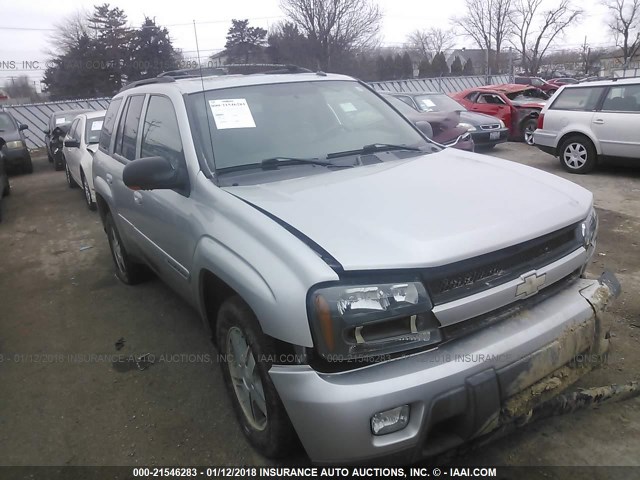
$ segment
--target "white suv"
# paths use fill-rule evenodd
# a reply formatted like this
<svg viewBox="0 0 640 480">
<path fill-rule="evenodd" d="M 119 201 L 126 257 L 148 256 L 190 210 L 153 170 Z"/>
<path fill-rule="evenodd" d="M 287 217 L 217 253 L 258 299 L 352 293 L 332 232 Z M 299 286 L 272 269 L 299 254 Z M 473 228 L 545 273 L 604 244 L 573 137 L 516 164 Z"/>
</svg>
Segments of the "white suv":
<svg viewBox="0 0 640 480">
<path fill-rule="evenodd" d="M 538 119 L 538 128 L 534 134 L 534 141 L 536 146 L 547 153 L 558 156 L 564 169 L 573 173 L 587 173 L 593 170 L 599 160 L 609 158 L 640 158 L 640 78 L 632 78 L 563 86 L 554 97 L 543 109 Z"/>
</svg>

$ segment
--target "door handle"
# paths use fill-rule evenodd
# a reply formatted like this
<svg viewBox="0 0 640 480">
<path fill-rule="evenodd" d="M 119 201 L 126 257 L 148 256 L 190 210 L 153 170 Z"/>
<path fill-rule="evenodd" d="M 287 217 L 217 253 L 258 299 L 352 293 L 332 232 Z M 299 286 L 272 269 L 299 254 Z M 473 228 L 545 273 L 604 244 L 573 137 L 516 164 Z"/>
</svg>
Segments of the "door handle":
<svg viewBox="0 0 640 480">
<path fill-rule="evenodd" d="M 600 125 L 605 123 L 603 119 L 595 119 L 594 118 L 593 123 L 596 124 Z"/>
<path fill-rule="evenodd" d="M 112 184 L 113 182 L 113 178 L 112 174 L 108 173 L 106 173 L 106 179 L 109 184 Z"/>
<path fill-rule="evenodd" d="M 143 196 L 141 192 L 137 191 L 134 191 L 133 198 L 134 196 L 134 202 L 139 205 L 141 205 L 143 200 Z"/>
</svg>

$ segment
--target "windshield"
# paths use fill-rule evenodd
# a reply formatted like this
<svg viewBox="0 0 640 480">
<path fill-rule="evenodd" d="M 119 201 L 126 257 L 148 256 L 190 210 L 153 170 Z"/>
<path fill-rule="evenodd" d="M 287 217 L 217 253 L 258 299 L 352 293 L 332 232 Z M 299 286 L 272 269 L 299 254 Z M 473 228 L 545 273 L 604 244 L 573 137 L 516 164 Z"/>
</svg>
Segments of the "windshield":
<svg viewBox="0 0 640 480">
<path fill-rule="evenodd" d="M 0 114 L 0 130 L 15 130 L 15 126 L 11 118 L 6 114 Z"/>
<path fill-rule="evenodd" d="M 331 153 L 361 149 L 367 144 L 390 144 L 422 147 L 428 144 L 414 128 L 375 94 L 357 82 L 351 81 L 330 80 L 256 85 L 206 91 L 189 95 L 188 103 L 194 139 L 212 169 L 220 169 L 259 164 L 265 159 L 280 158 L 324 159 Z"/>
<path fill-rule="evenodd" d="M 94 143 L 98 143 L 104 119 L 104 117 L 99 117 L 95 118 L 87 119 L 86 123 L 85 132 L 85 143 L 90 144 Z"/>
<path fill-rule="evenodd" d="M 466 111 L 466 108 L 450 97 L 444 94 L 430 94 L 426 95 L 419 95 L 414 98 L 421 112 L 436 112 L 459 111 Z"/>
</svg>

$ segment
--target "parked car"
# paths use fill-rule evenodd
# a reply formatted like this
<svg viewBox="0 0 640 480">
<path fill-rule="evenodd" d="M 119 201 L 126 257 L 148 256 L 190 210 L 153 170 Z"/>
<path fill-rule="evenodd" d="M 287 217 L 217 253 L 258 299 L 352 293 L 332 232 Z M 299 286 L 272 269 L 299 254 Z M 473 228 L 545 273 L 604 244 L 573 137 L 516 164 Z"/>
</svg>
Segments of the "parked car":
<svg viewBox="0 0 640 480">
<path fill-rule="evenodd" d="M 73 120 L 64 141 L 63 153 L 67 182 L 70 188 L 82 187 L 85 200 L 90 210 L 96 210 L 92 171 L 93 157 L 97 149 L 105 114 L 104 110 L 80 114 Z"/>
<path fill-rule="evenodd" d="M 63 142 L 73 119 L 79 114 L 94 111 L 90 109 L 76 109 L 74 110 L 66 110 L 55 112 L 49 117 L 48 128 L 44 130 L 45 136 L 44 138 L 49 162 L 53 163 L 55 171 L 64 169 Z"/>
<path fill-rule="evenodd" d="M 529 85 L 538 88 L 543 91 L 549 95 L 551 95 L 559 88 L 558 85 L 549 82 L 539 77 L 523 76 L 517 76 L 513 78 L 515 84 L 524 85 Z"/>
<path fill-rule="evenodd" d="M 607 328 L 601 312 L 620 290 L 613 274 L 590 280 L 582 275 L 595 249 L 597 220 L 591 192 L 564 179 L 511 161 L 435 145 L 365 83 L 343 75 L 318 73 L 240 75 L 179 79 L 164 77 L 131 84 L 114 97 L 107 111 L 93 165 L 96 200 L 118 276 L 127 285 L 142 281 L 150 268 L 201 314 L 205 330 L 215 338 L 224 379 L 243 433 L 260 452 L 271 457 L 285 455 L 297 435 L 312 461 L 322 463 L 361 463 L 392 456 L 395 463 L 434 456 L 526 414 L 544 395 L 530 394 L 548 383 L 548 376 L 584 352 L 597 359 L 608 346 Z M 586 373 L 593 364 L 584 362 L 575 373 Z M 573 377 L 558 377 L 565 387 Z"/>
<path fill-rule="evenodd" d="M 464 125 L 460 125 L 460 113 L 455 111 L 443 112 L 419 112 L 388 92 L 380 92 L 383 97 L 402 114 L 422 130 L 428 137 L 445 146 L 452 146 L 461 150 L 474 151 L 474 142 L 470 135 L 466 135 L 468 128 Z M 421 126 L 425 123 L 429 125 L 430 131 L 426 130 Z"/>
<path fill-rule="evenodd" d="M 0 223 L 2 220 L 2 199 L 10 194 L 11 189 L 6 169 L 6 143 L 3 138 L 0 137 Z"/>
<path fill-rule="evenodd" d="M 566 171 L 574 173 L 589 173 L 596 167 L 599 161 L 612 158 L 640 159 L 640 78 L 630 78 L 563 86 L 547 107 L 543 108 L 538 120 L 538 129 L 534 133 L 534 141 L 538 148 L 558 158 Z"/>
<path fill-rule="evenodd" d="M 533 145 L 533 132 L 537 125 L 537 118 L 548 97 L 545 93 L 534 87 L 530 87 L 523 85 L 506 84 L 471 88 L 451 95 L 456 100 L 471 111 L 491 115 L 503 121 L 509 129 L 509 138 L 515 140 L 524 140 L 528 145 Z"/>
<path fill-rule="evenodd" d="M 463 105 L 445 94 L 434 92 L 407 92 L 399 93 L 393 92 L 393 96 L 407 104 L 415 110 L 428 114 L 435 112 L 456 112 L 460 115 L 457 127 L 466 128 L 470 135 L 476 148 L 489 149 L 500 143 L 506 142 L 508 138 L 508 129 L 502 121 L 492 116 L 468 111 Z"/>
<path fill-rule="evenodd" d="M 6 148 L 5 155 L 6 169 L 19 169 L 19 171 L 29 174 L 33 172 L 32 160 L 26 142 L 24 130 L 28 129 L 28 125 L 17 122 L 13 116 L 8 112 L 4 111 L 0 111 L 0 135 L 4 139 Z"/>
</svg>

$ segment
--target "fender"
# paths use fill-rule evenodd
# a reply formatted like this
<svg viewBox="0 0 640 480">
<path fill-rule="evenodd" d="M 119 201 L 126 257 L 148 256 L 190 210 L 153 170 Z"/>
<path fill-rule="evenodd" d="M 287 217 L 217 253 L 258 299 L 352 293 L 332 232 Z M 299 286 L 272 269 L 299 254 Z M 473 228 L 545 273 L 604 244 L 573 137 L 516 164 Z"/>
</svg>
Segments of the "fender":
<svg viewBox="0 0 640 480">
<path fill-rule="evenodd" d="M 569 124 L 560 130 L 559 134 L 556 137 L 557 140 L 554 148 L 558 149 L 560 145 L 565 138 L 571 135 L 578 134 L 586 136 L 590 140 L 594 146 L 598 155 L 602 154 L 601 153 L 601 146 L 599 141 L 595 138 L 590 130 L 579 124 Z"/>
</svg>

